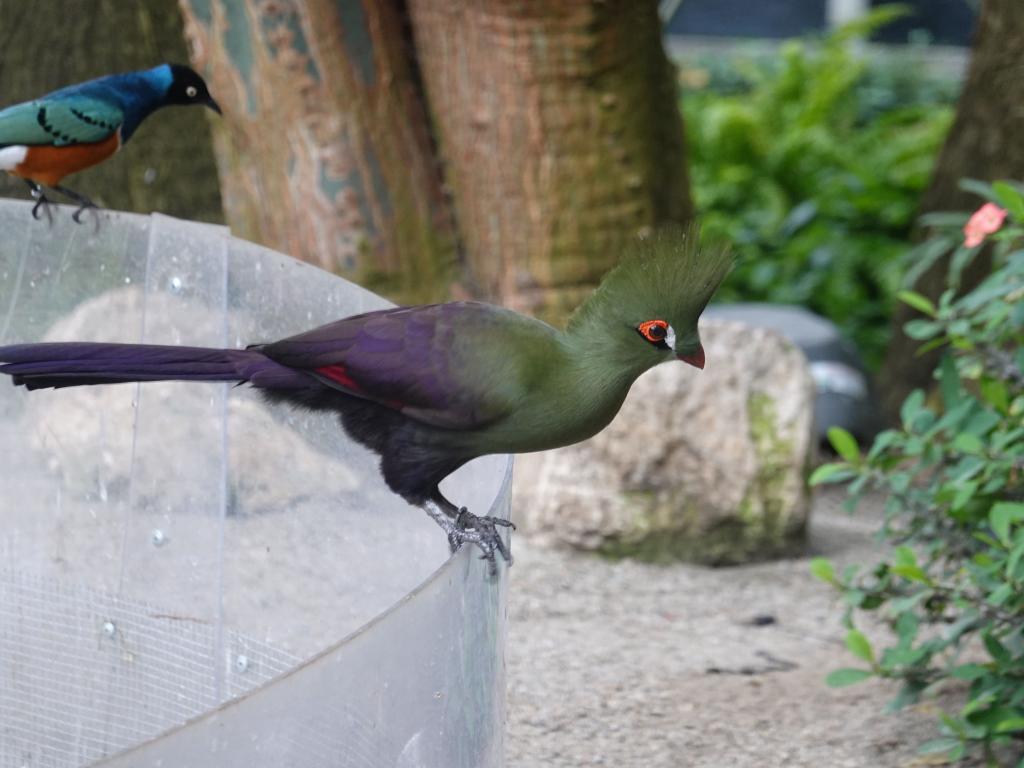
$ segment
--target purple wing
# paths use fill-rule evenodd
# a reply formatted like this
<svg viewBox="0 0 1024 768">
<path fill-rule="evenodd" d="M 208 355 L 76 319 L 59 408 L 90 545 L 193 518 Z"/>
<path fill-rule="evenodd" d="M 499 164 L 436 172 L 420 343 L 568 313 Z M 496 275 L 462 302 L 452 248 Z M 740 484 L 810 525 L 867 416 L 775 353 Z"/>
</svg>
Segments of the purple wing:
<svg viewBox="0 0 1024 768">
<path fill-rule="evenodd" d="M 443 304 L 395 308 L 350 317 L 283 340 L 258 347 L 265 356 L 282 365 L 310 372 L 327 385 L 353 395 L 377 402 L 424 422 L 453 429 L 471 429 L 495 420 L 509 412 L 509 399 L 491 381 L 495 373 L 493 361 L 505 353 L 499 348 L 507 327 L 523 329 L 535 325 L 539 328 L 530 332 L 546 335 L 548 326 L 495 306 L 472 302 L 455 302 Z"/>
</svg>

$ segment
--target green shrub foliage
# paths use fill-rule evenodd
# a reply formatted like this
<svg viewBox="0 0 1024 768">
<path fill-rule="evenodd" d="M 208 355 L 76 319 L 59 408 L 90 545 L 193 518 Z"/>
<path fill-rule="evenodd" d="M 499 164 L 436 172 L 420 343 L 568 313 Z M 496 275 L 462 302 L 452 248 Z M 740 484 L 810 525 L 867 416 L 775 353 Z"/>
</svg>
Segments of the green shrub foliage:
<svg viewBox="0 0 1024 768">
<path fill-rule="evenodd" d="M 728 242 L 738 256 L 735 270 L 718 294 L 719 300 L 765 301 L 801 304 L 833 320 L 875 366 L 880 361 L 889 334 L 889 320 L 902 273 L 899 257 L 905 250 L 919 201 L 951 120 L 956 84 L 930 75 L 923 66 L 904 57 L 875 60 L 855 53 L 855 44 L 895 14 L 886 8 L 819 41 L 788 41 L 770 59 L 733 59 L 730 65 L 712 62 L 682 71 L 692 187 L 705 238 Z"/>
<path fill-rule="evenodd" d="M 843 430 L 832 429 L 831 441 L 841 461 L 817 468 L 811 482 L 847 484 L 851 507 L 868 490 L 885 494 L 885 520 L 879 536 L 894 547 L 889 556 L 873 567 L 852 567 L 838 574 L 827 560 L 814 560 L 812 572 L 841 591 L 847 605 L 848 647 L 861 663 L 829 674 L 828 684 L 841 687 L 875 676 L 901 681 L 902 687 L 892 706 L 899 708 L 941 688 L 951 697 L 963 691 L 963 706 L 941 714 L 942 737 L 923 746 L 923 751 L 946 753 L 951 760 L 979 751 L 990 765 L 1023 765 L 1024 719 L 1024 195 L 1020 184 L 968 185 L 1009 212 L 1001 229 L 988 237 L 994 262 L 990 276 L 977 288 L 958 296 L 959 272 L 985 246 L 966 248 L 961 230 L 967 215 L 932 217 L 934 236 L 913 252 L 924 263 L 955 243 L 948 288 L 937 303 L 909 291 L 900 297 L 921 314 L 906 329 L 925 348 L 944 348 L 934 397 L 917 390 L 903 403 L 900 428 L 882 432 L 865 454 Z M 879 612 L 896 633 L 877 651 L 854 624 L 862 611 Z"/>
</svg>

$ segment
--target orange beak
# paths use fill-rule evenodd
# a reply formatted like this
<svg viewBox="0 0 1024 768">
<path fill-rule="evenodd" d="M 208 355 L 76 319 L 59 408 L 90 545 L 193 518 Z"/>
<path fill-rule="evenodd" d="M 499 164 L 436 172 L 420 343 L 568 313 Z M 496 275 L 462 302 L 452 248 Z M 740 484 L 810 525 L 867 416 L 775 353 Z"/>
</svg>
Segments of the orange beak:
<svg viewBox="0 0 1024 768">
<path fill-rule="evenodd" d="M 697 351 L 689 355 L 679 355 L 677 358 L 699 369 L 703 369 L 705 366 L 705 353 L 702 345 L 698 347 Z"/>
</svg>

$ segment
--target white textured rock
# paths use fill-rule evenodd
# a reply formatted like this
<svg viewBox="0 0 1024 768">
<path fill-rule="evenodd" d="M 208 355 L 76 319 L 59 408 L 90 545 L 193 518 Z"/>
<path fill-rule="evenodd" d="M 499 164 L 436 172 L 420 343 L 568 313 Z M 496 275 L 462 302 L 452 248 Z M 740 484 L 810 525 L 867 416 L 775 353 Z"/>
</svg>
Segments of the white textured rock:
<svg viewBox="0 0 1024 768">
<path fill-rule="evenodd" d="M 300 501 L 297 489 L 316 488 L 319 495 L 339 495 L 353 491 L 359 484 L 355 473 L 316 448 L 280 420 L 289 414 L 283 407 L 274 415 L 255 395 L 239 389 L 225 400 L 218 385 L 152 381 L 138 388 L 133 384 L 73 388 L 33 393 L 27 397 L 26 416 L 34 421 L 32 449 L 45 452 L 50 469 L 62 477 L 64 488 L 74 494 L 103 496 L 125 491 L 130 478 L 135 503 L 168 509 L 185 508 L 202 500 L 190 498 L 195 478 L 219 477 L 223 444 L 222 417 L 226 408 L 231 445 L 228 455 L 228 493 L 246 509 L 254 511 L 285 509 Z M 127 287 L 84 302 L 73 313 L 52 325 L 44 340 L 108 341 L 132 339 L 142 318 L 142 293 Z M 182 333 L 186 340 L 223 327 L 222 315 L 196 304 L 183 316 L 180 301 L 152 295 L 146 301 L 146 338 L 168 343 L 182 343 Z M 292 478 L 288 484 L 275 483 L 273 479 L 285 470 Z M 135 432 L 136 420 L 145 420 L 149 428 Z M 169 475 L 183 481 L 168 482 Z"/>
<path fill-rule="evenodd" d="M 644 375 L 634 385 L 620 413 L 608 428 L 591 440 L 559 450 L 517 457 L 513 507 L 525 533 L 548 543 L 648 559 L 681 559 L 709 563 L 733 563 L 780 555 L 799 547 L 809 510 L 804 474 L 812 453 L 814 388 L 803 354 L 779 334 L 730 322 L 708 321 L 700 326 L 708 364 L 703 372 L 681 363 L 662 364 Z"/>
</svg>

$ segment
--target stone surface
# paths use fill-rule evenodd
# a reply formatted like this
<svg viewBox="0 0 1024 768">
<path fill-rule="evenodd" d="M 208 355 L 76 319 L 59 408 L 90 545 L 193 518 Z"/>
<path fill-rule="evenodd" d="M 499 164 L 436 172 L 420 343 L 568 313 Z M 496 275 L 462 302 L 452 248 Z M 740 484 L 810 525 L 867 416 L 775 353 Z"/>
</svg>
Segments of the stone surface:
<svg viewBox="0 0 1024 768">
<path fill-rule="evenodd" d="M 800 546 L 809 508 L 804 472 L 814 448 L 813 423 L 814 387 L 801 351 L 775 333 L 721 320 L 701 324 L 707 364 L 703 372 L 682 364 L 663 364 L 638 379 L 615 421 L 594 439 L 560 450 L 517 457 L 514 514 L 526 534 L 548 543 L 649 560 L 681 559 L 712 564 L 737 563 L 785 554 Z"/>
<path fill-rule="evenodd" d="M 220 385 L 154 381 L 139 387 L 133 384 L 75 388 L 26 394 L 26 416 L 36 424 L 30 447 L 45 453 L 49 469 L 62 477 L 64 488 L 76 495 L 104 497 L 125 492 L 131 479 L 133 499 L 141 506 L 157 504 L 164 509 L 183 509 L 200 500 L 189 498 L 196 479 L 219 473 L 225 436 L 221 429 L 225 408 L 232 446 L 228 453 L 228 494 L 237 505 L 254 512 L 287 509 L 303 500 L 298 489 L 315 488 L 324 496 L 349 494 L 358 487 L 357 475 L 334 455 L 325 454 L 286 424 L 295 413 L 285 408 L 268 409 L 248 388 L 230 389 L 224 399 Z M 83 302 L 74 312 L 54 323 L 43 340 L 111 341 L 135 338 L 142 315 L 142 293 L 127 287 Z M 180 300 L 151 294 L 145 301 L 146 341 L 179 344 L 205 337 L 216 338 L 216 330 L 223 327 L 223 314 L 196 304 L 183 314 Z M 273 480 L 286 467 L 292 479 L 284 485 Z M 192 478 L 194 482 L 167 482 L 167 476 Z M 149 429 L 135 431 L 136 420 L 145 420 Z"/>
</svg>

